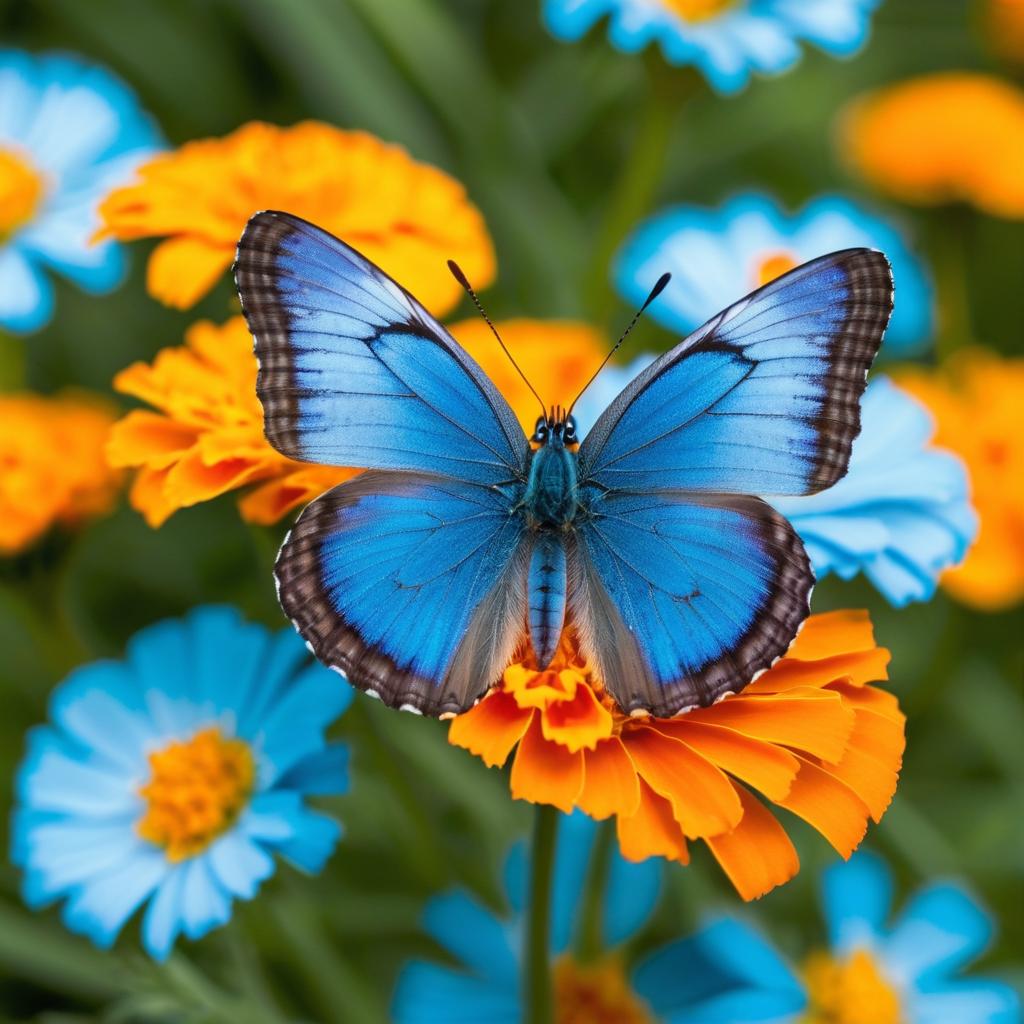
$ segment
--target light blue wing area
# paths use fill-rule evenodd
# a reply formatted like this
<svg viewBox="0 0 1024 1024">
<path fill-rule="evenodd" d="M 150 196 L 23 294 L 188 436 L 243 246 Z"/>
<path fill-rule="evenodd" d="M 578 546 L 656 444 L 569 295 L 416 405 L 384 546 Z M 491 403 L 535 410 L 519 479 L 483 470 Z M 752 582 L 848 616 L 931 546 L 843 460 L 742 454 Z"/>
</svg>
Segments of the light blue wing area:
<svg viewBox="0 0 1024 1024">
<path fill-rule="evenodd" d="M 539 668 L 547 668 L 556 652 L 564 624 L 567 595 L 566 560 L 565 550 L 561 538 L 552 531 L 537 534 L 530 560 L 528 579 L 528 620 L 531 643 Z"/>
<path fill-rule="evenodd" d="M 590 486 L 581 495 L 585 510 L 570 555 L 570 613 L 579 629 L 584 652 L 598 664 L 605 685 L 624 711 L 645 710 L 664 718 L 696 706 L 707 706 L 728 693 L 739 692 L 787 650 L 807 612 L 814 578 L 800 540 L 785 519 L 760 499 L 741 496 L 655 493 L 643 495 L 604 492 Z"/>
<path fill-rule="evenodd" d="M 526 619 L 526 579 L 530 545 L 522 517 L 512 511 L 516 499 L 507 492 L 420 474 L 368 472 L 328 492 L 305 508 L 282 548 L 275 567 L 281 604 L 318 659 L 343 672 L 352 683 L 393 705 L 437 716 L 455 714 L 467 709 L 500 677 L 522 635 Z"/>
<path fill-rule="evenodd" d="M 636 488 L 779 495 L 814 493 L 834 484 L 846 471 L 852 442 L 860 430 L 860 400 L 869 368 L 879 348 L 892 307 L 892 286 L 888 262 L 879 251 L 851 248 L 804 264 L 723 311 L 639 374 L 602 415 L 579 449 L 581 476 L 607 488 Z"/>
<path fill-rule="evenodd" d="M 311 224 L 285 213 L 266 211 L 253 216 L 240 240 L 235 268 L 236 281 L 259 361 L 257 391 L 264 410 L 266 438 L 289 458 L 334 465 L 430 472 L 480 483 L 499 483 L 521 477 L 529 448 L 514 413 L 485 374 L 435 319 L 405 290 L 349 246 Z"/>
</svg>

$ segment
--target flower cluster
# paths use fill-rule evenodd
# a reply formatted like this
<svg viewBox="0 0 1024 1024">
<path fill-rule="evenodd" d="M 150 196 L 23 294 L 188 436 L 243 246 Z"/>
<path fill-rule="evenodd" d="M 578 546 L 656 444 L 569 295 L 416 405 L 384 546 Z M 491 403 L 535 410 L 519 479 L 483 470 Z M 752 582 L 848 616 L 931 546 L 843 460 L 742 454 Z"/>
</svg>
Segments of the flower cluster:
<svg viewBox="0 0 1024 1024">
<path fill-rule="evenodd" d="M 900 385 L 920 400 L 934 416 L 937 425 L 936 442 L 958 454 L 967 466 L 973 502 L 981 518 L 978 537 L 963 563 L 942 576 L 943 586 L 957 598 L 980 609 L 995 610 L 1012 606 L 1024 599 L 1024 442 L 1020 429 L 1020 397 L 1024 392 L 1024 358 L 1003 358 L 982 348 L 962 350 L 941 371 L 907 370 L 898 377 Z"/>
<path fill-rule="evenodd" d="M 53 287 L 44 271 L 54 270 L 90 293 L 107 292 L 117 284 L 123 274 L 123 254 L 115 244 L 89 245 L 90 236 L 98 225 L 96 206 L 111 188 L 129 179 L 135 167 L 159 146 L 159 136 L 128 86 L 104 69 L 67 54 L 31 55 L 5 50 L 0 53 L 0 327 L 17 332 L 37 331 L 51 319 L 54 305 Z"/>
<path fill-rule="evenodd" d="M 1024 92 L 1015 85 L 982 73 L 953 71 L 932 74 L 889 86 L 855 102 L 843 118 L 839 145 L 850 164 L 879 191 L 910 203 L 930 204 L 962 200 L 996 216 L 1018 219 L 1024 216 L 1024 183 L 1018 170 L 1024 163 Z"/>
<path fill-rule="evenodd" d="M 72 526 L 108 511 L 113 504 L 119 487 L 119 474 L 110 468 L 104 456 L 104 444 L 115 415 L 105 402 L 92 396 L 71 393 L 51 398 L 30 394 L 0 395 L 0 538 L 0 553 L 10 555 L 27 547 L 55 524 Z"/>
<path fill-rule="evenodd" d="M 249 899 L 273 872 L 275 853 L 307 872 L 319 872 L 341 834 L 337 822 L 305 805 L 307 795 L 340 793 L 347 787 L 346 748 L 325 743 L 324 730 L 350 703 L 353 691 L 320 665 L 311 664 L 302 643 L 290 628 L 277 634 L 244 622 L 232 608 L 199 608 L 182 621 L 168 621 L 146 628 L 132 640 L 124 662 L 98 662 L 80 667 L 51 694 L 50 724 L 32 731 L 17 782 L 17 803 L 12 824 L 11 857 L 24 873 L 23 894 L 32 907 L 64 900 L 64 924 L 102 946 L 109 946 L 132 914 L 148 902 L 142 925 L 143 944 L 153 958 L 166 958 L 179 933 L 194 940 L 229 919 L 233 899 Z"/>
<path fill-rule="evenodd" d="M 836 612 L 809 617 L 788 654 L 737 696 L 672 719 L 625 717 L 607 695 L 592 667 L 582 659 L 570 633 L 549 668 L 539 672 L 528 656 L 507 668 L 500 686 L 450 725 L 449 739 L 496 767 L 514 754 L 510 779 L 512 797 L 555 806 L 566 812 L 577 807 L 598 820 L 615 816 L 620 849 L 632 861 L 658 855 L 687 864 L 689 841 L 704 840 L 743 898 L 752 900 L 792 877 L 798 869 L 798 856 L 783 827 L 752 790 L 810 823 L 847 857 L 863 838 L 869 818 L 879 821 L 894 793 L 904 745 L 903 716 L 893 695 L 871 684 L 886 677 L 887 650 L 876 647 L 866 613 Z"/>
<path fill-rule="evenodd" d="M 346 132 L 318 122 L 306 122 L 287 129 L 255 121 L 222 138 L 193 141 L 140 167 L 138 182 L 113 192 L 101 204 L 102 236 L 128 240 L 150 237 L 163 238 L 150 257 L 147 282 L 152 296 L 178 309 L 193 306 L 227 272 L 246 221 L 259 209 L 280 209 L 305 218 L 346 240 L 399 281 L 434 313 L 446 313 L 462 295 L 445 266 L 445 258 L 455 259 L 479 288 L 489 283 L 495 275 L 494 253 L 481 215 L 467 199 L 463 187 L 438 169 L 413 161 L 403 150 L 362 132 Z"/>
</svg>

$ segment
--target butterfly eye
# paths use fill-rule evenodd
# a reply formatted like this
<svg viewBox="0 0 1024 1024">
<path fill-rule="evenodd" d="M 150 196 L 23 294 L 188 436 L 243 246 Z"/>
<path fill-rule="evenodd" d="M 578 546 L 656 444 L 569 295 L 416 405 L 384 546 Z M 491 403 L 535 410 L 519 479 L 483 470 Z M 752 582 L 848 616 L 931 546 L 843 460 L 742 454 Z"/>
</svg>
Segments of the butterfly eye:
<svg viewBox="0 0 1024 1024">
<path fill-rule="evenodd" d="M 548 427 L 546 419 L 542 417 L 536 421 L 534 434 L 531 439 L 535 442 L 544 442 L 548 436 Z"/>
<path fill-rule="evenodd" d="M 570 416 L 566 420 L 563 433 L 563 439 L 566 444 L 574 444 L 577 440 L 576 424 L 574 418 Z"/>
</svg>

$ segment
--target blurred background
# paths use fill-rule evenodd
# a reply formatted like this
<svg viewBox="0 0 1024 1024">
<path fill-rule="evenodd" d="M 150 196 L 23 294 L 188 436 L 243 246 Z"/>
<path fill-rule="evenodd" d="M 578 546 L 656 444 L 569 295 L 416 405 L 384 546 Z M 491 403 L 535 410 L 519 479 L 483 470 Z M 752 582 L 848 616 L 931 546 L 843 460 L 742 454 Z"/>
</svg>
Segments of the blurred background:
<svg viewBox="0 0 1024 1024">
<path fill-rule="evenodd" d="M 2 44 L 32 51 L 69 50 L 106 65 L 130 83 L 172 147 L 194 138 L 222 135 L 255 118 L 285 125 L 309 118 L 370 131 L 454 175 L 481 209 L 494 242 L 499 274 L 483 298 L 492 317 L 572 317 L 615 336 L 632 313 L 611 280 L 612 258 L 639 219 L 671 203 L 717 207 L 735 193 L 756 189 L 794 211 L 824 192 L 850 195 L 899 228 L 937 290 L 935 327 L 916 358 L 926 366 L 974 342 L 1007 355 L 1024 353 L 1024 221 L 962 205 L 906 206 L 871 189 L 836 151 L 836 117 L 852 98 L 887 83 L 942 69 L 985 70 L 1019 83 L 1024 66 L 1001 54 L 981 1 L 888 0 L 874 13 L 869 44 L 853 58 L 840 61 L 809 46 L 797 68 L 724 97 L 650 50 L 641 56 L 616 51 L 602 28 L 571 44 L 549 34 L 532 0 L 1 0 Z M 262 993 L 289 1019 L 384 1021 L 396 973 L 411 956 L 438 955 L 418 927 L 424 899 L 458 883 L 500 908 L 500 866 L 510 843 L 526 833 L 530 808 L 510 801 L 504 776 L 446 741 L 446 728 L 360 699 L 336 728 L 354 749 L 352 790 L 329 805 L 345 824 L 346 836 L 322 875 L 310 881 L 283 867 L 255 902 L 239 905 L 230 924 L 157 968 L 137 951 L 135 923 L 115 950 L 103 954 L 62 929 L 57 912 L 31 913 L 21 905 L 15 869 L 0 867 L 0 1012 L 10 1020 L 85 1021 L 241 1020 L 238 1000 Z M 891 685 L 908 716 L 908 746 L 898 796 L 866 843 L 891 861 L 901 895 L 934 876 L 960 876 L 999 916 L 1001 932 L 982 965 L 1018 979 L 1024 952 L 1024 653 L 1020 604 L 1000 611 L 975 611 L 939 591 L 933 600 L 896 609 L 861 577 L 819 585 L 814 608 L 869 608 L 880 644 L 892 649 Z M 136 629 L 199 604 L 232 602 L 257 622 L 282 624 L 269 568 L 285 527 L 247 525 L 229 495 L 177 513 L 157 531 L 123 501 L 114 513 L 72 533 L 57 531 L 0 564 L 0 792 L 10 793 L 26 730 L 45 718 L 48 692 L 77 663 L 120 654 Z M 74 385 L 109 395 L 117 371 L 180 341 L 186 325 L 204 316 L 220 322 L 239 308 L 225 279 L 188 314 L 162 307 L 146 293 L 146 242 L 132 244 L 130 277 L 119 290 L 98 299 L 60 282 L 53 322 L 28 339 L 0 333 L 0 387 L 49 393 Z M 803 868 L 794 881 L 740 910 L 796 956 L 819 934 L 816 874 L 836 857 L 819 835 L 792 819 Z M 641 950 L 681 933 L 714 907 L 737 909 L 738 900 L 704 849 L 689 868 L 668 867 L 659 911 L 635 944 Z M 670 347 L 676 335 L 649 318 L 632 334 L 623 357 Z"/>
</svg>

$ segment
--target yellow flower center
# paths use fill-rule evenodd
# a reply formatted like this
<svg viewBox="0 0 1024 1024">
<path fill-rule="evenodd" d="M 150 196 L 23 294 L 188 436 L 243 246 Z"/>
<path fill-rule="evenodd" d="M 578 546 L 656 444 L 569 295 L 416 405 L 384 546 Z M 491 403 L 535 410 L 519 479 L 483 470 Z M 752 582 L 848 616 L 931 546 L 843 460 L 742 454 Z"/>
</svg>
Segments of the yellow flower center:
<svg viewBox="0 0 1024 1024">
<path fill-rule="evenodd" d="M 665 6 L 684 21 L 691 22 L 697 22 L 712 19 L 719 16 L 730 7 L 734 6 L 737 0 L 663 0 Z"/>
<path fill-rule="evenodd" d="M 789 252 L 781 251 L 766 256 L 757 264 L 755 274 L 755 287 L 762 287 L 798 266 L 797 260 Z"/>
<path fill-rule="evenodd" d="M 232 825 L 250 797 L 255 779 L 255 762 L 249 746 L 241 739 L 225 737 L 216 726 L 198 731 L 190 740 L 174 742 L 149 756 L 152 777 L 139 789 L 139 795 L 149 804 L 137 827 L 142 838 L 163 847 L 169 860 L 176 862 L 198 854 Z"/>
<path fill-rule="evenodd" d="M 645 1005 L 630 988 L 620 961 L 612 955 L 591 964 L 580 964 L 568 956 L 563 956 L 555 963 L 553 979 L 555 1002 L 555 1017 L 557 1024 L 652 1024 L 653 1018 Z"/>
<path fill-rule="evenodd" d="M 32 219 L 45 193 L 45 181 L 42 175 L 28 162 L 23 154 L 13 149 L 0 147 L 0 241 L 6 240 Z"/>
<path fill-rule="evenodd" d="M 861 950 L 841 961 L 824 952 L 813 953 L 804 963 L 804 977 L 809 999 L 809 1008 L 801 1024 L 903 1024 L 899 994 L 881 972 L 872 956 L 867 951 Z"/>
</svg>

